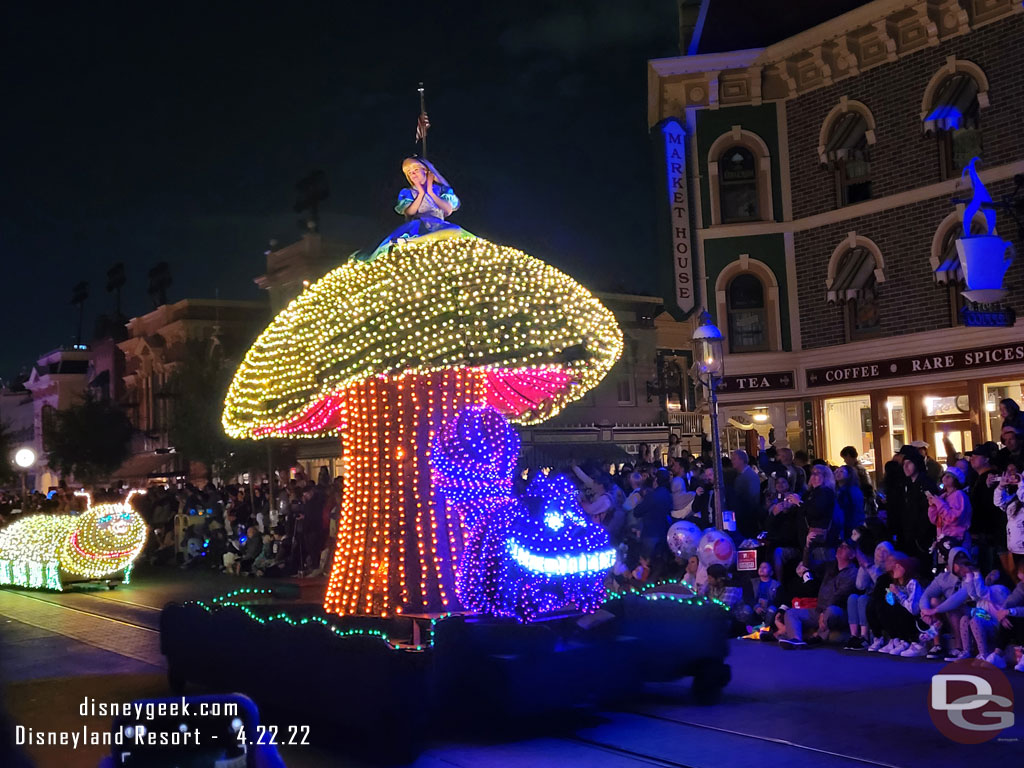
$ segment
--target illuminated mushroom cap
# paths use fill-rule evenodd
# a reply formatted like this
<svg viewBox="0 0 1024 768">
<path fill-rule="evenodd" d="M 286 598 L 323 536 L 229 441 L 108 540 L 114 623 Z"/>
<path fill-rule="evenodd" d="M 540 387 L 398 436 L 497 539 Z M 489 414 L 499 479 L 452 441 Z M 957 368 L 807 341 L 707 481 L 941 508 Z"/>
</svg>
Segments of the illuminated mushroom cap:
<svg viewBox="0 0 1024 768">
<path fill-rule="evenodd" d="M 339 428 L 338 395 L 346 388 L 372 377 L 390 378 L 456 369 L 478 369 L 487 376 L 488 402 L 513 421 L 526 425 L 546 420 L 599 383 L 621 354 L 624 338 L 612 313 L 589 291 L 562 272 L 518 250 L 476 238 L 406 242 L 370 262 L 349 261 L 309 287 L 273 320 L 247 353 L 228 390 L 223 417 L 224 429 L 232 438 L 336 434 Z"/>
</svg>

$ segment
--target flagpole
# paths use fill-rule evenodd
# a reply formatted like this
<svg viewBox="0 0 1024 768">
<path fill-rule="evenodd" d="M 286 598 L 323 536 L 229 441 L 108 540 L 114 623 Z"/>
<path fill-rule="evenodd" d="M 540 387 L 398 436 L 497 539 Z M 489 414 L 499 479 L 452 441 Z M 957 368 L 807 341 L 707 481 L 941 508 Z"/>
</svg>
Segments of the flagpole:
<svg viewBox="0 0 1024 768">
<path fill-rule="evenodd" d="M 423 83 L 421 81 L 418 86 L 418 90 L 420 99 L 420 116 L 426 114 L 425 107 L 425 95 Z M 426 130 L 424 128 L 421 138 L 422 146 L 421 155 L 423 159 L 427 159 Z"/>
</svg>

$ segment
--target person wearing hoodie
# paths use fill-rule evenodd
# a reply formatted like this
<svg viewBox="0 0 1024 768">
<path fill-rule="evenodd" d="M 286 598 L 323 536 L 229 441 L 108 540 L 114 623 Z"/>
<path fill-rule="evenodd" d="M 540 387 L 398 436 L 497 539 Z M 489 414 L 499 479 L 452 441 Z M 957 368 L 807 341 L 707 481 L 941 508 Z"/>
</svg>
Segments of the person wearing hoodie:
<svg viewBox="0 0 1024 768">
<path fill-rule="evenodd" d="M 891 639 L 877 651 L 895 656 L 912 655 L 924 656 L 928 649 L 922 649 L 914 653 L 909 652 L 921 633 L 918 623 L 922 590 L 917 579 L 918 562 L 915 558 L 896 552 L 889 560 L 888 569 L 892 579 L 887 589 L 885 603 L 880 612 L 883 634 Z"/>
<path fill-rule="evenodd" d="M 949 553 L 946 569 L 938 574 L 923 592 L 921 604 L 922 619 L 931 626 L 929 631 L 922 634 L 920 642 L 929 643 L 930 647 L 926 654 L 929 659 L 941 659 L 946 655 L 941 646 L 941 637 L 948 632 L 953 639 L 954 645 L 958 647 L 960 638 L 959 628 L 962 612 L 959 608 L 947 613 L 937 614 L 932 610 L 954 595 L 962 587 L 962 578 L 973 568 L 969 553 L 961 547 L 953 547 Z M 957 649 L 951 647 L 950 652 Z"/>
<path fill-rule="evenodd" d="M 969 628 L 978 650 L 978 659 L 986 661 L 1001 669 L 1005 669 L 1006 665 L 1002 650 L 997 650 L 994 644 L 999 621 L 997 617 L 1004 608 L 1010 593 L 1006 586 L 996 583 L 989 585 L 982 581 L 985 590 L 976 600 L 976 605 L 969 620 Z"/>
<path fill-rule="evenodd" d="M 1002 608 L 996 611 L 994 618 L 998 621 L 998 625 L 993 643 L 1000 656 L 1005 656 L 1006 652 L 1014 645 L 1024 646 L 1024 564 L 1020 564 L 1017 569 L 1018 582 L 1003 604 Z M 1016 661 L 1014 669 L 1019 672 L 1024 672 L 1024 655 L 1019 659 L 1011 658 L 1011 662 Z"/>
<path fill-rule="evenodd" d="M 1007 595 L 1006 589 L 1000 585 L 990 587 L 980 572 L 972 565 L 967 567 L 963 574 L 960 588 L 952 595 L 937 606 L 924 610 L 923 615 L 927 618 L 936 613 L 948 613 L 973 602 L 973 607 L 963 611 L 959 623 L 959 629 L 961 648 L 946 657 L 946 661 L 956 661 L 971 658 L 972 641 L 978 641 L 972 620 L 979 619 L 977 623 L 979 633 L 987 633 L 989 628 L 986 624 L 991 623 L 993 632 L 995 628 L 995 618 L 1003 608 Z M 985 640 L 979 644 L 979 653 L 985 652 L 980 658 L 996 665 L 1000 662 L 992 659 L 996 655 Z"/>
<path fill-rule="evenodd" d="M 994 503 L 1005 516 L 1006 526 L 1005 548 L 1007 552 L 1004 556 L 1003 568 L 1012 573 L 1017 566 L 1024 562 L 1024 483 L 1021 483 L 1020 467 L 1011 462 L 1000 477 L 993 496 Z"/>
<path fill-rule="evenodd" d="M 935 528 L 928 516 L 930 497 L 938 494 L 938 489 L 927 473 L 924 458 L 916 448 L 911 445 L 902 448 L 902 465 L 906 480 L 900 529 L 895 531 L 897 542 L 901 549 L 920 560 L 929 558 L 931 545 L 935 540 Z"/>
<path fill-rule="evenodd" d="M 881 574 L 885 572 L 888 559 L 895 554 L 891 542 L 883 541 L 874 548 L 873 561 L 869 561 L 866 554 L 859 545 L 856 551 L 858 566 L 855 584 L 857 591 L 848 598 L 848 612 L 850 632 L 851 637 L 844 647 L 845 650 L 862 650 L 867 648 L 870 642 L 870 630 L 867 615 L 867 607 L 870 601 L 872 592 Z"/>
<path fill-rule="evenodd" d="M 998 445 L 991 441 L 975 445 L 973 450 L 965 454 L 970 464 L 971 476 L 968 492 L 970 498 L 972 511 L 970 535 L 973 546 L 977 548 L 979 565 L 987 571 L 997 567 L 999 561 L 996 553 L 1005 549 L 1004 515 L 993 500 L 993 489 L 1000 476 L 994 464 L 999 451 Z"/>
</svg>

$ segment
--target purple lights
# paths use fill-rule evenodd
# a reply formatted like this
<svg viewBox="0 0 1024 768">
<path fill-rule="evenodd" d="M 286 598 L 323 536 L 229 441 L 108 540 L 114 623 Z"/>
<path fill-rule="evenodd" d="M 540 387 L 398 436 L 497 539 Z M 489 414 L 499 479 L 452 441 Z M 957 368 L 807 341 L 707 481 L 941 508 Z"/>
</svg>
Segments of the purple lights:
<svg viewBox="0 0 1024 768">
<path fill-rule="evenodd" d="M 538 474 L 520 500 L 512 496 L 512 475 L 518 455 L 519 439 L 514 430 L 497 411 L 489 407 L 465 408 L 439 432 L 432 452 L 433 482 L 451 510 L 457 511 L 467 527 L 465 545 L 457 570 L 457 592 L 464 607 L 481 613 L 529 621 L 546 612 L 567 608 L 588 612 L 596 610 L 605 598 L 604 579 L 615 558 L 604 528 L 588 520 L 578 502 L 575 486 L 565 477 L 547 478 Z"/>
</svg>

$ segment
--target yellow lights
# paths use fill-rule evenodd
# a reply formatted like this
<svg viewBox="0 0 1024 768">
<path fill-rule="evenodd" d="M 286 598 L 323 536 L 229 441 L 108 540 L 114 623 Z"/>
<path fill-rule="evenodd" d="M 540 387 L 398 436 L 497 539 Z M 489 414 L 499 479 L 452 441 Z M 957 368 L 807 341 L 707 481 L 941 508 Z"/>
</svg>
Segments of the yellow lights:
<svg viewBox="0 0 1024 768">
<path fill-rule="evenodd" d="M 557 371 L 569 374 L 567 384 L 535 407 L 510 415 L 511 420 L 526 424 L 543 422 L 596 385 L 621 355 L 624 340 L 613 315 L 589 291 L 560 271 L 520 251 L 479 239 L 455 239 L 429 242 L 407 241 L 371 262 L 349 262 L 310 286 L 273 321 L 249 350 L 228 391 L 223 417 L 224 430 L 232 437 L 326 436 L 339 433 L 337 398 L 347 387 L 375 376 L 397 377 L 459 369 Z"/>
<path fill-rule="evenodd" d="M 17 521 L 0 532 L 0 583 L 20 583 L 17 574 L 21 571 L 29 576 L 22 586 L 60 589 L 60 577 L 92 579 L 101 578 L 129 568 L 143 548 L 146 540 L 146 524 L 125 499 L 123 503 L 103 504 L 89 507 L 82 515 L 34 515 Z M 32 574 L 47 573 L 47 578 L 42 582 Z"/>
</svg>

